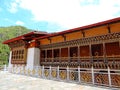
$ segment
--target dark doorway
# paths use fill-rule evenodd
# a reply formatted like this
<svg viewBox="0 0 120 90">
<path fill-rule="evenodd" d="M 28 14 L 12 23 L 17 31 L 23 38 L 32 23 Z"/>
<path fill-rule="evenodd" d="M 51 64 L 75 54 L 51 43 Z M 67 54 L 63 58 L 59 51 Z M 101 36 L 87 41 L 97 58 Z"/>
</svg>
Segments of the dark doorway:
<svg viewBox="0 0 120 90">
<path fill-rule="evenodd" d="M 101 44 L 96 44 L 91 46 L 92 56 L 103 56 L 103 45 Z"/>
<path fill-rule="evenodd" d="M 77 57 L 78 55 L 78 47 L 71 47 L 70 50 L 70 57 Z"/>
<path fill-rule="evenodd" d="M 54 52 L 54 58 L 57 57 L 59 57 L 59 49 L 55 49 Z"/>
</svg>

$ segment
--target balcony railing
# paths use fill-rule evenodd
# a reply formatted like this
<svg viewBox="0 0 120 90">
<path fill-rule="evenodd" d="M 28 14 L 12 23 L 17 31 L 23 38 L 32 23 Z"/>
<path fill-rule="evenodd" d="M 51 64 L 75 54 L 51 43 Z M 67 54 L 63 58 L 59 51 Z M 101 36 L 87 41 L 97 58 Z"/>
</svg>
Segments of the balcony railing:
<svg viewBox="0 0 120 90">
<path fill-rule="evenodd" d="M 120 61 L 120 55 L 115 55 L 117 56 L 105 56 L 107 57 L 101 56 L 95 56 L 89 57 L 91 56 L 79 57 L 63 57 L 49 58 L 41 58 L 41 60 L 39 61 L 49 63 L 52 62 L 53 63 L 62 62 L 60 63 L 65 62 L 88 62 L 88 61 L 93 63 L 94 62 L 103 62 L 116 61 Z"/>
<path fill-rule="evenodd" d="M 99 56 L 89 57 L 91 56 L 82 57 L 78 58 L 80 57 L 64 57 L 50 58 L 41 58 L 40 65 L 44 65 L 48 66 L 52 65 L 55 66 L 62 65 L 63 67 L 66 66 L 75 66 L 75 67 L 79 65 L 84 68 L 90 68 L 93 64 L 94 68 L 107 68 L 108 64 L 110 67 L 110 68 L 115 69 L 120 69 L 120 56 L 118 55 L 114 56 Z"/>
</svg>

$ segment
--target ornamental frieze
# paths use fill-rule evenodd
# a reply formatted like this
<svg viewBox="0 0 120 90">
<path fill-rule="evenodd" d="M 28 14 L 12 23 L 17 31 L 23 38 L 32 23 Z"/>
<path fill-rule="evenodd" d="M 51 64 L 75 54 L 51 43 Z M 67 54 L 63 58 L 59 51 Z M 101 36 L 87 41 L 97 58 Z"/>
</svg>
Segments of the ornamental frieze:
<svg viewBox="0 0 120 90">
<path fill-rule="evenodd" d="M 93 44 L 97 44 L 105 42 L 110 42 L 119 41 L 120 39 L 120 31 L 119 33 L 115 33 L 103 35 L 94 37 L 90 37 L 78 39 L 74 40 L 68 41 L 57 43 L 50 44 L 46 45 L 40 45 L 40 49 L 54 48 L 59 47 L 75 46 L 80 45 L 86 45 Z"/>
</svg>

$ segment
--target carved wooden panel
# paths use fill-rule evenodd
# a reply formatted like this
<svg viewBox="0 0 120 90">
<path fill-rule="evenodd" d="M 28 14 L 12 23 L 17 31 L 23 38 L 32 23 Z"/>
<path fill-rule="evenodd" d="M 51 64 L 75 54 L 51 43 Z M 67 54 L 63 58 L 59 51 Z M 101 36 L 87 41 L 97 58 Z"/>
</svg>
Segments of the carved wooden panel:
<svg viewBox="0 0 120 90">
<path fill-rule="evenodd" d="M 81 77 L 81 81 L 84 82 L 88 83 L 86 82 L 92 82 L 92 77 L 91 73 L 86 72 L 82 72 L 80 73 Z"/>
</svg>

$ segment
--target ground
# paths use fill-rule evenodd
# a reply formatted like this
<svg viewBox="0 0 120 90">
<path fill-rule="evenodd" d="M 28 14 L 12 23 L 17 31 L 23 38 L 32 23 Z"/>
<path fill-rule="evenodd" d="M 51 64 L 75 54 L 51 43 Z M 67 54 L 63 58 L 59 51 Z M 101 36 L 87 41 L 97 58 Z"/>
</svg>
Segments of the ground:
<svg viewBox="0 0 120 90">
<path fill-rule="evenodd" d="M 22 75 L 18 75 L 10 73 L 9 73 L 6 71 L 0 71 L 0 90 L 110 90 L 110 88 L 106 88 L 93 86 L 83 85 L 72 83 L 61 82 L 57 81 L 43 79 L 27 76 Z"/>
</svg>

